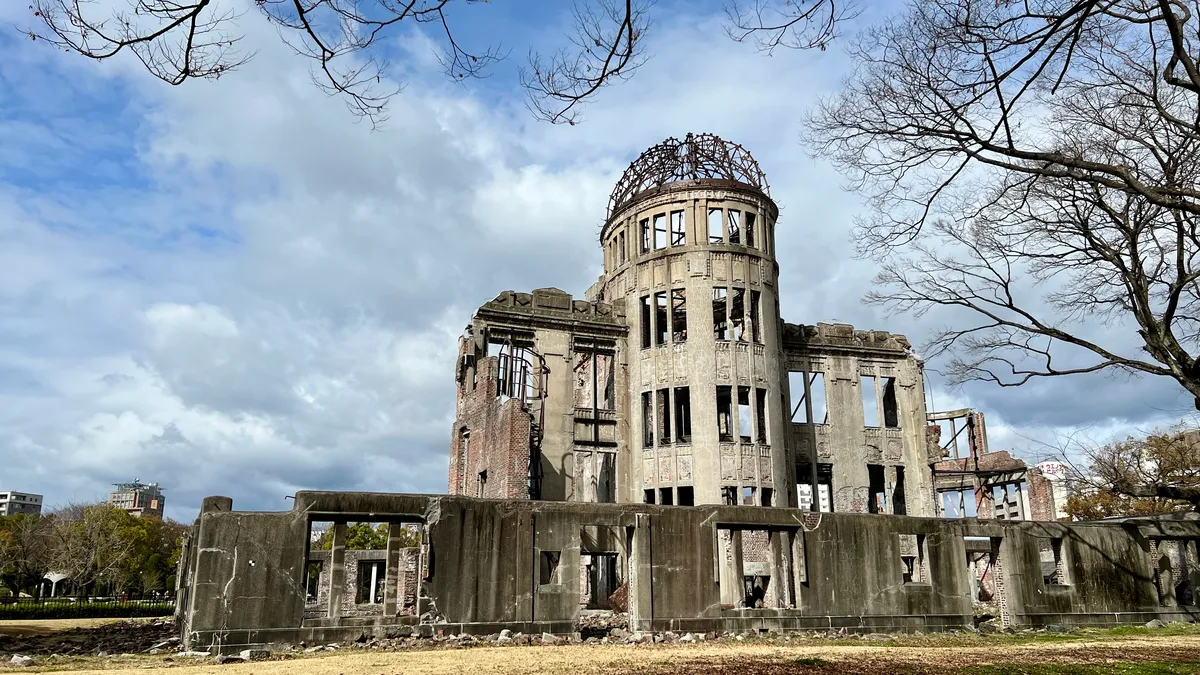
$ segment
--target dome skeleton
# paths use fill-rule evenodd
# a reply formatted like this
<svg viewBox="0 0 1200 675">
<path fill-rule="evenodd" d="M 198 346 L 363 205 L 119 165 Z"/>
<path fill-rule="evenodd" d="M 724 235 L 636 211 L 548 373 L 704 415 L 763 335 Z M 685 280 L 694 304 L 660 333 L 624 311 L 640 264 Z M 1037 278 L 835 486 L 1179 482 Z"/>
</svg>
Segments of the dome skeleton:
<svg viewBox="0 0 1200 675">
<path fill-rule="evenodd" d="M 743 183 L 759 190 L 769 196 L 769 187 L 765 175 L 752 155 L 741 145 L 727 141 L 713 134 L 689 134 L 682 141 L 671 137 L 645 151 L 628 166 L 610 195 L 606 220 L 632 201 L 641 193 L 676 181 L 704 179 L 720 179 Z"/>
</svg>

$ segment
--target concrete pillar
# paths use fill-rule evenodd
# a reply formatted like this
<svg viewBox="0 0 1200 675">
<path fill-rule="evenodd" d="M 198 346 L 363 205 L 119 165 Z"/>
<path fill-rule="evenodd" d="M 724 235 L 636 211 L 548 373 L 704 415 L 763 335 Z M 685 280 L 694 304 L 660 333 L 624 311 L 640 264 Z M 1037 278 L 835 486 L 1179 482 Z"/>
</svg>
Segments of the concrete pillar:
<svg viewBox="0 0 1200 675">
<path fill-rule="evenodd" d="M 347 525 L 343 522 L 332 525 L 332 539 L 329 559 L 330 563 L 328 602 L 328 617 L 337 619 L 342 613 L 342 605 L 345 588 L 345 556 L 347 532 Z"/>
<path fill-rule="evenodd" d="M 652 618 L 652 594 L 650 532 L 650 515 L 639 513 L 636 517 L 629 554 L 628 595 L 629 630 L 649 630 Z"/>
<path fill-rule="evenodd" d="M 404 527 L 402 523 L 389 523 L 386 553 L 386 572 L 383 607 L 383 615 L 387 617 L 395 616 L 402 604 L 398 593 L 399 587 L 398 579 L 402 576 L 403 572 L 400 568 L 400 561 L 401 539 Z"/>
<path fill-rule="evenodd" d="M 771 531 L 769 535 L 771 573 L 770 592 L 770 607 L 778 609 L 786 608 L 793 604 L 791 583 L 793 578 L 791 550 L 788 533 L 784 531 Z"/>
<path fill-rule="evenodd" d="M 721 558 L 721 578 L 720 582 L 721 598 L 721 604 L 737 607 L 742 606 L 746 595 L 744 586 L 742 556 L 742 532 L 738 530 L 719 530 L 719 554 Z"/>
</svg>

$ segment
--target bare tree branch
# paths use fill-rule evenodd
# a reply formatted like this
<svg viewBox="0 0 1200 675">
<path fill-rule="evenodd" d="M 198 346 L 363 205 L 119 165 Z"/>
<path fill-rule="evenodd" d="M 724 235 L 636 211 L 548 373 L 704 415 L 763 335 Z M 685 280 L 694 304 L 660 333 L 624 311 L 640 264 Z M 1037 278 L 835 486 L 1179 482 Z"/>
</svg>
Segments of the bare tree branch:
<svg viewBox="0 0 1200 675">
<path fill-rule="evenodd" d="M 537 118 L 554 124 L 563 123 L 574 125 L 579 119 L 579 106 L 605 85 L 629 78 L 647 60 L 642 47 L 645 34 L 649 27 L 647 15 L 651 3 L 647 0 L 594 0 L 589 4 L 576 4 L 573 9 L 574 25 L 573 49 L 560 51 L 548 58 L 535 53 L 530 54 L 528 67 L 521 70 L 521 84 L 528 91 L 527 106 Z"/>
<path fill-rule="evenodd" d="M 841 24 L 858 16 L 860 10 L 851 3 L 834 0 L 732 0 L 725 9 L 729 22 L 725 30 L 730 38 L 740 43 L 751 39 L 759 50 L 769 55 L 778 48 L 826 50 L 831 42 L 837 37 L 837 31 Z"/>
<path fill-rule="evenodd" d="M 809 116 L 807 138 L 816 153 L 831 158 L 867 198 L 872 209 L 856 228 L 860 254 L 881 261 L 878 289 L 866 298 L 902 313 L 949 308 L 960 325 L 936 333 L 928 346 L 933 355 L 949 355 L 951 382 L 979 380 L 1015 387 L 1036 378 L 1114 370 L 1173 378 L 1200 402 L 1200 298 L 1194 261 L 1200 249 L 1196 233 L 1200 212 L 1200 78 L 1193 56 L 1200 51 L 1197 1 L 1144 3 L 1139 0 L 932 0 L 912 3 L 906 14 L 865 31 L 851 48 L 857 66 L 842 91 Z"/>
</svg>

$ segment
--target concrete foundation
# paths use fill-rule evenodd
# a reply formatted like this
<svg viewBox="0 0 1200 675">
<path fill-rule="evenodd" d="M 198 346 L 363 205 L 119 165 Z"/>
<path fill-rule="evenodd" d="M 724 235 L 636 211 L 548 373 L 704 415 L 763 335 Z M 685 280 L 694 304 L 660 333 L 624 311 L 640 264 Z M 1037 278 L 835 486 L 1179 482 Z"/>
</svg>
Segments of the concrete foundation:
<svg viewBox="0 0 1200 675">
<path fill-rule="evenodd" d="M 1162 551 L 1194 551 L 1200 523 L 1181 520 L 1141 520 L 1116 523 L 1074 523 L 932 518 L 844 513 L 813 513 L 794 509 L 732 506 L 668 507 L 638 504 L 595 504 L 371 493 L 299 492 L 292 512 L 258 513 L 212 510 L 201 514 L 185 553 L 180 589 L 180 628 L 186 649 L 233 652 L 252 647 L 351 640 L 365 635 L 495 633 L 504 628 L 531 633 L 574 633 L 588 600 L 584 564 L 606 555 L 614 560 L 612 585 L 629 584 L 629 622 L 634 630 L 663 631 L 846 629 L 865 632 L 927 631 L 970 627 L 977 584 L 969 562 L 982 543 L 994 554 L 994 590 L 1006 626 L 1141 624 L 1151 620 L 1192 620 L 1196 614 L 1188 555 L 1172 557 Z M 345 601 L 328 603 L 325 617 L 306 614 L 306 573 L 313 522 L 417 523 L 424 528 L 416 569 L 415 611 L 402 602 L 369 616 L 345 616 Z M 742 544 L 754 537 L 765 542 L 765 563 L 744 560 Z M 391 556 L 382 555 L 384 579 L 393 574 Z M 1055 556 L 1047 574 L 1044 552 Z"/>
</svg>

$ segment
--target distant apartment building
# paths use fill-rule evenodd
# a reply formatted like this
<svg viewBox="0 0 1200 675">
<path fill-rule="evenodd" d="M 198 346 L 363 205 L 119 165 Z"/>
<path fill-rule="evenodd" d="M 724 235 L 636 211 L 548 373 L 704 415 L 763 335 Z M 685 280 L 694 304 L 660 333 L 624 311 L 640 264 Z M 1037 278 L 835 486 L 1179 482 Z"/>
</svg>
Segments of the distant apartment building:
<svg viewBox="0 0 1200 675">
<path fill-rule="evenodd" d="M 9 491 L 0 491 L 0 516 L 23 514 L 41 515 L 43 499 L 42 495 Z"/>
<path fill-rule="evenodd" d="M 157 483 L 143 483 L 136 479 L 132 482 L 115 484 L 117 490 L 110 494 L 109 504 L 113 506 L 124 510 L 136 517 L 152 517 L 161 519 L 163 516 L 165 501 L 162 490 Z"/>
</svg>

